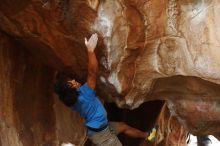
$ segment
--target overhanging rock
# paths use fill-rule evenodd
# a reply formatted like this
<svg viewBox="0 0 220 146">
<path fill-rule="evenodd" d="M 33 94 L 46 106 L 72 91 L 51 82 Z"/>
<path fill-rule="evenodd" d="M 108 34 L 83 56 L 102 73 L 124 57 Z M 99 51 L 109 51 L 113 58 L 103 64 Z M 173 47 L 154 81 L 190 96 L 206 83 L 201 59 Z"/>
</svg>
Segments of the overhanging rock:
<svg viewBox="0 0 220 146">
<path fill-rule="evenodd" d="M 142 102 L 153 100 L 164 100 L 168 101 L 168 106 L 171 112 L 187 130 L 195 134 L 212 134 L 220 138 L 219 128 L 220 120 L 219 104 L 220 94 L 220 76 L 219 72 L 220 68 L 219 62 L 220 48 L 220 23 L 218 18 L 220 3 L 218 0 L 165 0 L 161 1 L 155 0 L 99 0 L 76 0 L 72 1 L 64 0 L 48 0 L 43 1 L 37 0 L 30 1 L 26 0 L 22 1 L 14 0 L 13 3 L 9 0 L 5 0 L 0 6 L 0 29 L 12 39 L 23 46 L 37 58 L 49 66 L 57 70 L 69 67 L 79 76 L 79 80 L 85 80 L 87 69 L 87 61 L 86 50 L 84 46 L 84 36 L 88 37 L 92 32 L 99 32 L 99 43 L 96 52 L 98 57 L 100 70 L 97 90 L 100 96 L 104 97 L 108 100 L 112 100 L 122 107 L 137 108 Z"/>
</svg>

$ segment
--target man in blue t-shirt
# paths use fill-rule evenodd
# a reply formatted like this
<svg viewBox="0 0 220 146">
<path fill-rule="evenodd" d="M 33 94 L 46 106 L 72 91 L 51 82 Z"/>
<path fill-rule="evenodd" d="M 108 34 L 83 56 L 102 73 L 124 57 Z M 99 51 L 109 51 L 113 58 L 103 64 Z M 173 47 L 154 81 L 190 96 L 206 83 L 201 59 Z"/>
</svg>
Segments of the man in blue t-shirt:
<svg viewBox="0 0 220 146">
<path fill-rule="evenodd" d="M 87 134 L 89 138 L 92 142 L 98 146 L 121 146 L 122 144 L 118 139 L 116 135 L 120 133 L 123 133 L 129 136 L 138 138 L 142 138 L 146 139 L 148 135 L 148 132 L 143 132 L 137 129 L 133 128 L 122 122 L 108 122 L 107 118 L 107 114 L 105 109 L 100 101 L 96 95 L 95 88 L 98 69 L 98 65 L 95 53 L 94 52 L 97 44 L 98 38 L 97 34 L 93 34 L 88 41 L 85 37 L 85 44 L 87 48 L 88 56 L 88 69 L 87 82 L 82 85 L 74 78 L 71 73 L 63 72 L 57 74 L 57 80 L 55 86 L 55 91 L 58 95 L 60 100 L 67 106 L 73 110 L 79 112 L 81 116 L 85 119 L 85 125 L 87 128 Z"/>
</svg>

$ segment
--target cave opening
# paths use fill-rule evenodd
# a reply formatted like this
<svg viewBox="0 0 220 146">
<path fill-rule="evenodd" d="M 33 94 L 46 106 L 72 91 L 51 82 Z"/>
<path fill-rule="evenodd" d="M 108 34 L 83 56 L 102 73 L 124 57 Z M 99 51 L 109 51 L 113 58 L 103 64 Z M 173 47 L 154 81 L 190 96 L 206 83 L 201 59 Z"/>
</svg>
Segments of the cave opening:
<svg viewBox="0 0 220 146">
<path fill-rule="evenodd" d="M 156 100 L 158 101 L 151 101 L 143 103 L 141 106 L 133 110 L 121 108 L 117 107 L 115 103 L 105 103 L 105 107 L 107 111 L 108 115 L 108 119 L 109 121 L 124 122 L 129 125 L 142 131 L 149 131 L 150 128 L 154 125 L 164 103 L 164 101 Z M 123 134 L 119 134 L 118 136 L 123 145 L 128 146 L 142 146 L 146 145 L 146 142 L 143 141 L 143 139 L 136 138 L 132 138 L 127 136 Z M 93 146 L 91 142 L 88 139 L 85 145 L 86 146 Z"/>
</svg>

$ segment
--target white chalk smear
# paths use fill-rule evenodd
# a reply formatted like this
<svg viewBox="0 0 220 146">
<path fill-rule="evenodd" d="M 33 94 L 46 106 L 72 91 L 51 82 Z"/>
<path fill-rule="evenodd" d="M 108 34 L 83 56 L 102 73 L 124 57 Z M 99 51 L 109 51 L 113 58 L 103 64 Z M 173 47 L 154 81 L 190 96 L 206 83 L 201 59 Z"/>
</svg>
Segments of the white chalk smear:
<svg viewBox="0 0 220 146">
<path fill-rule="evenodd" d="M 108 78 L 108 81 L 115 86 L 116 89 L 118 93 L 122 93 L 121 92 L 122 88 L 121 90 L 121 85 L 118 79 L 117 73 L 116 72 L 112 72 Z"/>
</svg>

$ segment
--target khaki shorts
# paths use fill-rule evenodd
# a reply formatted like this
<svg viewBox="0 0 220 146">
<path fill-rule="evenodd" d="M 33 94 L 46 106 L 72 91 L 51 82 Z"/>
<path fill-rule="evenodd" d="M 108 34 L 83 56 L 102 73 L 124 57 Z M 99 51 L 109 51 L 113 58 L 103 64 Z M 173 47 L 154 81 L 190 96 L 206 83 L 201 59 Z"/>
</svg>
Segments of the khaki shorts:
<svg viewBox="0 0 220 146">
<path fill-rule="evenodd" d="M 96 132 L 88 130 L 89 135 L 89 139 L 97 146 L 122 146 L 122 145 L 117 136 L 118 132 L 115 125 L 117 123 L 113 122 L 109 122 L 108 127 L 105 129 L 99 132 Z"/>
</svg>

